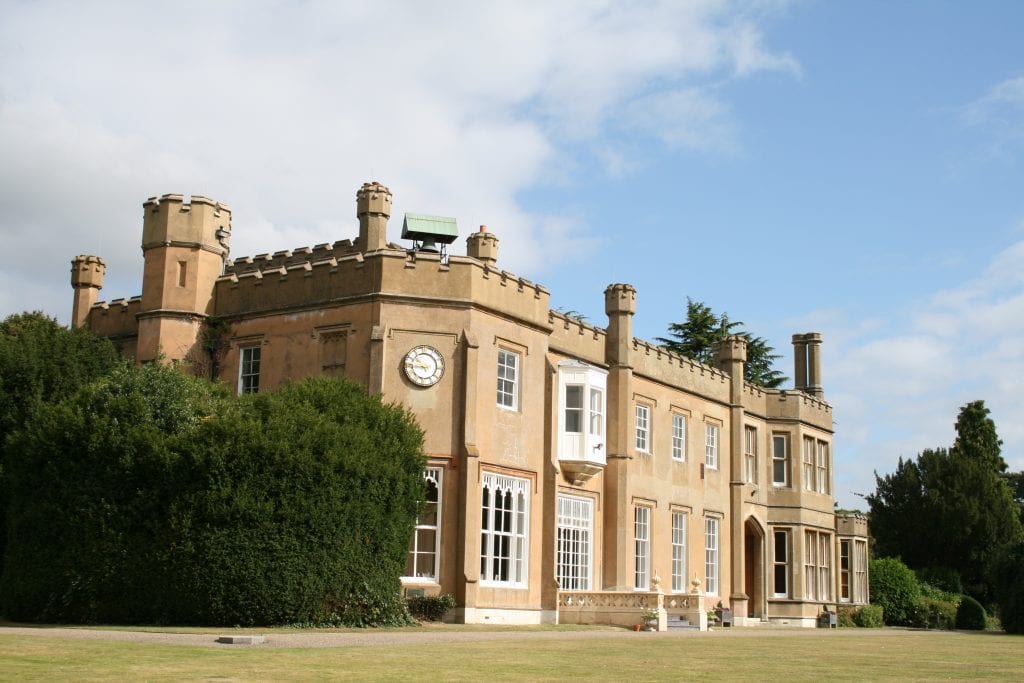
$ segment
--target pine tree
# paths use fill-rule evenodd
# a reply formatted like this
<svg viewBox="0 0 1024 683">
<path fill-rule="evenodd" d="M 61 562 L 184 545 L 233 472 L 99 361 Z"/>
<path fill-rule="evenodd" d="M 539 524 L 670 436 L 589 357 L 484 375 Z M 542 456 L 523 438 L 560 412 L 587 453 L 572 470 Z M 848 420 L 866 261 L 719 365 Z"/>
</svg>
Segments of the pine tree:
<svg viewBox="0 0 1024 683">
<path fill-rule="evenodd" d="M 727 312 L 719 316 L 707 305 L 688 297 L 686 321 L 670 324 L 668 330 L 669 336 L 655 339 L 667 348 L 695 361 L 708 365 L 712 363 L 715 344 L 731 334 L 741 334 L 748 342 L 744 378 L 747 382 L 767 388 L 777 388 L 789 379 L 773 367 L 774 362 L 782 357 L 761 337 L 755 337 L 749 332 L 736 330 L 742 327 L 743 322 L 730 320 Z"/>
</svg>

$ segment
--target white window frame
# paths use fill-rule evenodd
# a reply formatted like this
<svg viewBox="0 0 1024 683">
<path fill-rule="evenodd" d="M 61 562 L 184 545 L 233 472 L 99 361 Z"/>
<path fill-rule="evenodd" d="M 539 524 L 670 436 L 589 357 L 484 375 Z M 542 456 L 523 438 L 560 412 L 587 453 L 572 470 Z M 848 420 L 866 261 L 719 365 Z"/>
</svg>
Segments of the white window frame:
<svg viewBox="0 0 1024 683">
<path fill-rule="evenodd" d="M 418 515 L 410 543 L 408 568 L 412 566 L 412 573 L 402 577 L 403 582 L 421 582 L 425 580 L 438 582 L 441 538 L 441 522 L 443 490 L 443 467 L 427 467 L 423 475 L 428 484 L 427 500 L 425 506 L 434 506 L 433 523 L 429 523 L 430 516 Z M 432 571 L 421 571 L 420 558 L 432 557 Z M 431 548 L 429 543 L 424 542 L 427 535 L 433 531 L 434 541 Z M 435 500 L 430 500 L 431 487 L 435 494 Z"/>
<path fill-rule="evenodd" d="M 564 423 L 564 429 L 566 433 L 582 434 L 584 430 L 584 395 L 586 386 L 582 384 L 567 384 L 565 387 L 565 400 L 563 405 Z"/>
<path fill-rule="evenodd" d="M 593 438 L 598 439 L 603 447 L 603 438 L 605 430 L 604 423 L 605 399 L 605 387 L 603 382 L 600 387 L 588 385 L 589 391 L 589 418 L 588 425 L 589 435 Z"/>
<path fill-rule="evenodd" d="M 756 427 L 748 425 L 744 427 L 744 482 L 751 484 L 757 484 L 757 439 L 758 433 Z"/>
<path fill-rule="evenodd" d="M 530 480 L 488 472 L 484 472 L 482 477 L 481 498 L 481 585 L 520 588 L 528 588 Z"/>
<path fill-rule="evenodd" d="M 558 366 L 557 399 L 558 405 L 557 426 L 558 430 L 557 455 L 560 460 L 581 461 L 602 465 L 606 463 L 605 444 L 605 426 L 607 371 L 574 359 L 559 361 Z M 578 393 L 579 401 L 573 405 L 573 395 Z"/>
<path fill-rule="evenodd" d="M 634 589 L 638 591 L 650 591 L 651 543 L 651 508 L 647 506 L 637 505 L 634 509 Z"/>
<path fill-rule="evenodd" d="M 858 603 L 868 603 L 868 552 L 866 540 L 855 539 L 853 548 L 854 552 L 854 585 L 855 589 L 853 595 L 854 601 Z"/>
<path fill-rule="evenodd" d="M 789 487 L 789 439 L 787 434 L 776 433 L 772 435 L 772 476 L 773 486 L 778 487 Z M 782 480 L 778 478 L 780 464 L 781 466 Z"/>
<path fill-rule="evenodd" d="M 812 601 L 826 602 L 830 601 L 832 592 L 831 581 L 831 539 L 829 533 L 807 530 L 804 536 L 804 589 L 805 599 Z"/>
<path fill-rule="evenodd" d="M 556 547 L 556 577 L 561 591 L 586 591 L 591 589 L 593 545 L 593 502 L 590 498 L 562 495 L 557 496 Z"/>
<path fill-rule="evenodd" d="M 519 406 L 519 396 L 521 357 L 519 353 L 499 347 L 497 365 L 497 404 L 499 408 L 516 411 Z"/>
<path fill-rule="evenodd" d="M 682 462 L 686 461 L 686 441 L 687 423 L 686 416 L 676 413 L 672 414 L 672 428 L 671 455 L 672 459 Z"/>
<path fill-rule="evenodd" d="M 719 440 L 720 430 L 718 424 L 705 423 L 705 466 L 710 469 L 718 469 L 719 451 Z"/>
<path fill-rule="evenodd" d="M 772 597 L 777 598 L 790 598 L 790 557 L 791 535 L 790 530 L 775 528 L 773 532 L 773 554 Z M 778 590 L 780 577 L 782 581 L 782 591 Z"/>
<path fill-rule="evenodd" d="M 241 346 L 239 352 L 239 367 L 238 394 L 258 393 L 260 381 L 261 351 L 261 344 Z"/>
<path fill-rule="evenodd" d="M 804 436 L 802 440 L 802 469 L 803 487 L 805 491 L 815 491 L 815 458 L 814 454 L 815 446 L 815 442 L 813 438 Z"/>
<path fill-rule="evenodd" d="M 687 553 L 688 513 L 682 510 L 671 510 L 671 549 L 672 553 L 671 560 L 671 588 L 673 592 L 687 592 Z"/>
<path fill-rule="evenodd" d="M 638 402 L 635 408 L 635 446 L 637 451 L 643 453 L 651 453 L 651 419 L 652 409 L 650 405 Z"/>
<path fill-rule="evenodd" d="M 816 449 L 815 453 L 816 459 L 816 491 L 823 494 L 829 494 L 829 445 L 827 441 L 818 440 L 816 443 Z"/>
<path fill-rule="evenodd" d="M 851 603 L 853 600 L 853 570 L 852 563 L 853 539 L 843 538 L 839 538 L 839 565 L 838 569 L 839 581 L 838 601 L 844 603 Z"/>
<path fill-rule="evenodd" d="M 705 593 L 710 596 L 715 596 L 719 595 L 720 573 L 720 518 L 716 516 L 705 516 Z"/>
</svg>

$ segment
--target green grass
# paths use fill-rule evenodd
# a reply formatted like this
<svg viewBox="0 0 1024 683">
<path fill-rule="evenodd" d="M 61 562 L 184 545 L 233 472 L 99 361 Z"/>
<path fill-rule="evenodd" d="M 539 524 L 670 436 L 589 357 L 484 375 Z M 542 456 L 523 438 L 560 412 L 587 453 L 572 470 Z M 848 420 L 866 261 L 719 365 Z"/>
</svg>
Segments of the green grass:
<svg viewBox="0 0 1024 683">
<path fill-rule="evenodd" d="M 861 633 L 846 630 L 837 633 L 795 632 L 752 634 L 706 634 L 678 637 L 638 633 L 611 638 L 581 639 L 552 638 L 451 643 L 443 645 L 361 646 L 290 649 L 239 646 L 215 648 L 44 637 L 0 634 L 0 680 L 64 680 L 87 681 L 136 680 L 441 680 L 452 681 L 503 680 L 560 681 L 578 677 L 593 680 L 706 680 L 761 681 L 841 680 L 1024 679 L 1024 638 L 990 633 L 913 632 Z"/>
</svg>

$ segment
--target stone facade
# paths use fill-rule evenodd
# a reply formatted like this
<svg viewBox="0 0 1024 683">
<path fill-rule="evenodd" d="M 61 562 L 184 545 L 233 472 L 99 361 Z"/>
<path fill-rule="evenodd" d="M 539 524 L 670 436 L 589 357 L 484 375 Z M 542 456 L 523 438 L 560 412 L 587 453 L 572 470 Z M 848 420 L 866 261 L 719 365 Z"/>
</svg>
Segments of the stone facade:
<svg viewBox="0 0 1024 683">
<path fill-rule="evenodd" d="M 497 268 L 499 239 L 483 227 L 468 237 L 465 256 L 410 250 L 385 242 L 392 192 L 378 183 L 365 183 L 357 194 L 358 236 L 353 240 L 228 260 L 232 213 L 227 206 L 200 196 L 167 195 L 144 202 L 142 295 L 97 303 L 106 265 L 95 255 L 73 259 L 74 321 L 110 338 L 138 362 L 173 361 L 245 391 L 270 391 L 284 382 L 320 374 L 345 376 L 411 409 L 425 430 L 431 500 L 412 539 L 406 591 L 455 594 L 458 605 L 449 618 L 472 623 L 601 622 L 635 624 L 642 609 L 654 610 L 661 628 L 677 614 L 700 624 L 719 602 L 731 609 L 736 626 L 771 621 L 813 626 L 824 606 L 866 602 L 866 523 L 862 517 L 835 515 L 832 492 L 832 408 L 823 398 L 819 334 L 795 334 L 795 390 L 765 390 L 743 382 L 746 341 L 732 336 L 719 345 L 713 367 L 696 363 L 631 335 L 639 294 L 629 284 L 612 284 L 604 291 L 607 326 L 601 328 L 551 310 L 546 288 Z"/>
</svg>

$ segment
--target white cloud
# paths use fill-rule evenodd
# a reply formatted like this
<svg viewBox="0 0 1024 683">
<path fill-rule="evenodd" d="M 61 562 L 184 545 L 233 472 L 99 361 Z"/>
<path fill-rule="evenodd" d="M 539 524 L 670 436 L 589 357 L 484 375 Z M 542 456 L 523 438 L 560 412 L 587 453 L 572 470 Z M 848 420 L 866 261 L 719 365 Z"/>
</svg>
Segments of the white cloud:
<svg viewBox="0 0 1024 683">
<path fill-rule="evenodd" d="M 939 293 L 908 308 L 902 318 L 889 320 L 884 328 L 848 330 L 835 318 L 825 326 L 829 375 L 825 379 L 828 398 L 836 408 L 838 437 L 837 496 L 848 505 L 858 504 L 849 491 L 868 492 L 875 490 L 871 471 L 892 472 L 898 456 L 912 457 L 925 448 L 951 445 L 954 437 L 953 425 L 960 407 L 973 400 L 985 400 L 1004 442 L 1003 455 L 1013 470 L 1024 469 L 1024 276 L 1019 264 L 1024 257 L 1024 240 L 995 253 L 986 269 L 973 279 Z"/>
<path fill-rule="evenodd" d="M 135 294 L 141 262 L 137 248 L 142 200 L 163 192 L 202 193 L 232 205 L 236 232 L 232 250 L 239 256 L 354 236 L 354 192 L 364 180 L 379 179 L 395 191 L 395 212 L 422 210 L 457 216 L 465 232 L 487 222 L 503 239 L 503 267 L 541 275 L 553 250 L 529 249 L 555 227 L 562 254 L 584 255 L 596 244 L 589 227 L 572 214 L 534 215 L 517 197 L 540 182 L 571 182 L 580 154 L 604 158 L 609 173 L 627 174 L 642 164 L 621 141 L 607 143 L 606 133 L 637 134 L 714 152 L 736 146 L 738 125 L 724 100 L 710 94 L 705 85 L 765 70 L 795 70 L 795 61 L 767 50 L 756 20 L 741 16 L 745 3 L 717 2 L 576 2 L 448 3 L 178 3 L 171 15 L 145 3 L 3 3 L 0 10 L 0 237 L 26 255 L 2 275 L 32 285 L 32 302 L 5 296 L 0 315 L 40 306 L 66 319 L 69 307 L 68 260 L 78 252 L 99 253 L 109 262 L 105 298 Z M 653 103 L 632 128 L 620 129 L 628 113 Z"/>
<path fill-rule="evenodd" d="M 990 150 L 993 155 L 1005 156 L 1013 150 L 1024 151 L 1024 75 L 1002 81 L 991 88 L 985 95 L 961 108 L 961 117 L 966 124 L 986 130 L 995 140 Z"/>
</svg>

